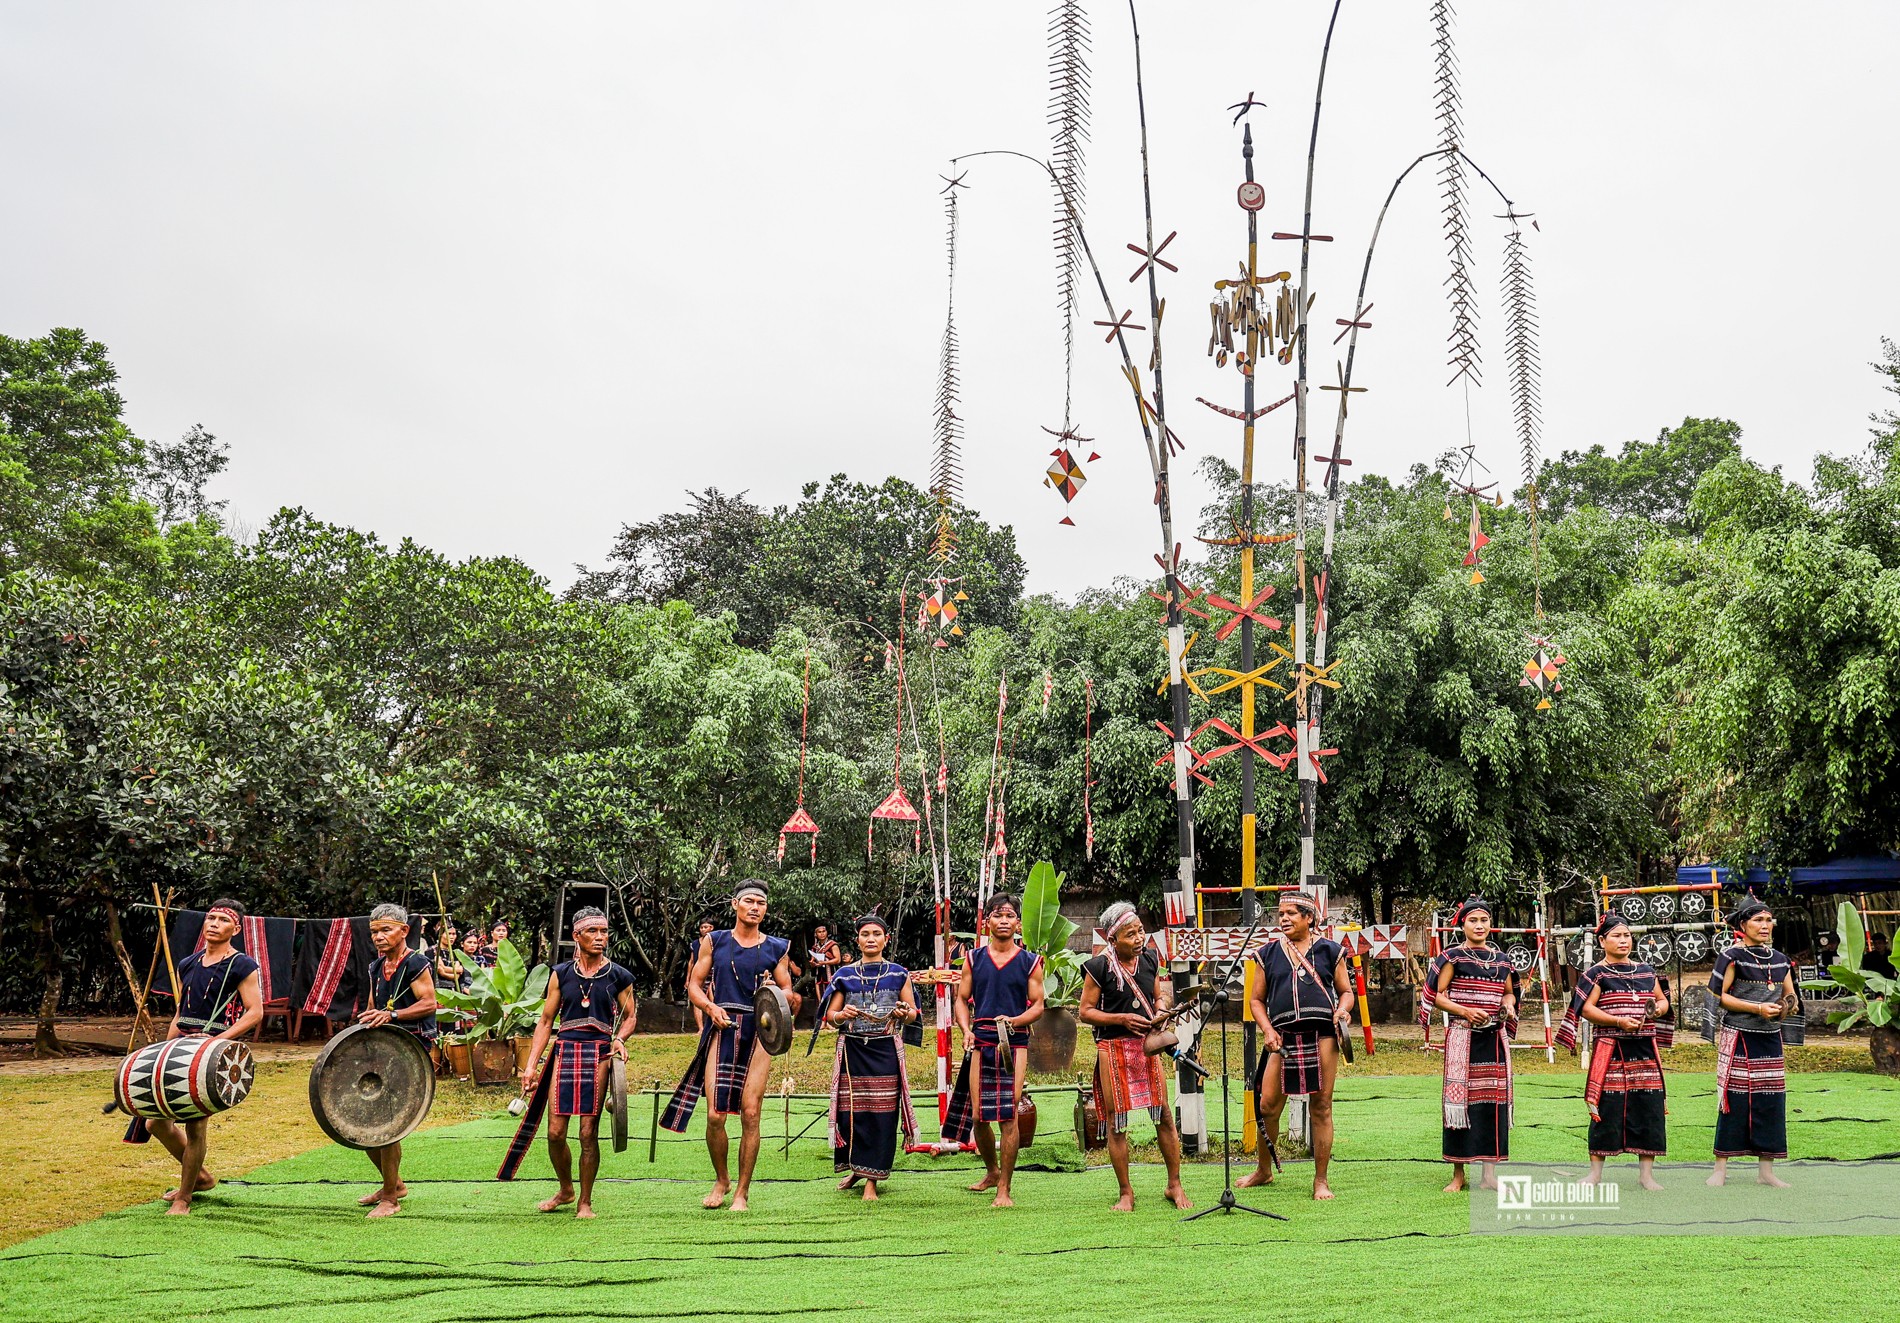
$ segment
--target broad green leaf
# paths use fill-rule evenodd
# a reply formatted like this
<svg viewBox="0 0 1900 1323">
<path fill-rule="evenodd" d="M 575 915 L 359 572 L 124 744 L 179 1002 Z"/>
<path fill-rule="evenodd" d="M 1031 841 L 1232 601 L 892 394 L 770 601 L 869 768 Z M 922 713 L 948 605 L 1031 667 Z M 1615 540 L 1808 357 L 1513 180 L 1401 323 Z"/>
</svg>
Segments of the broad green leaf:
<svg viewBox="0 0 1900 1323">
<path fill-rule="evenodd" d="M 1865 932 L 1861 916 L 1857 908 L 1849 901 L 1840 901 L 1837 910 L 1837 927 L 1841 935 L 1841 964 L 1852 970 L 1859 970 L 1866 947 Z"/>
</svg>

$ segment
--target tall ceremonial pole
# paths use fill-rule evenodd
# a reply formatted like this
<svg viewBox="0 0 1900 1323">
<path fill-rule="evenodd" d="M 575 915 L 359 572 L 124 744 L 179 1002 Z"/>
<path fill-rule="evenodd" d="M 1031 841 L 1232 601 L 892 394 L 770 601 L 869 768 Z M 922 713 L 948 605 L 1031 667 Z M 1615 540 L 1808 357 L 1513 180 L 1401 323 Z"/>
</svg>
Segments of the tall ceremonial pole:
<svg viewBox="0 0 1900 1323">
<path fill-rule="evenodd" d="M 1154 228 L 1139 27 L 1134 0 L 1129 0 L 1141 156 L 1145 230 L 1144 261 L 1150 305 L 1152 404 L 1146 409 L 1154 424 L 1155 494 L 1164 542 L 1159 559 L 1165 580 L 1168 666 L 1177 838 L 1177 872 L 1172 890 L 1164 892 L 1165 922 L 1171 928 L 1189 923 L 1195 893 L 1193 804 L 1189 766 L 1189 697 L 1186 682 L 1186 645 L 1179 566 L 1180 556 L 1173 529 L 1169 462 L 1174 442 L 1165 420 L 1161 327 L 1165 304 L 1158 291 L 1158 251 Z M 1206 1148 L 1205 1102 L 1200 1077 L 1186 1065 L 1177 1066 L 1178 1124 L 1185 1152 L 1198 1153 Z"/>
<path fill-rule="evenodd" d="M 1325 883 L 1316 877 L 1315 850 L 1319 748 L 1315 725 L 1316 711 L 1309 715 L 1310 669 L 1308 647 L 1308 583 L 1307 579 L 1309 312 L 1308 276 L 1312 241 L 1312 200 L 1317 140 L 1325 74 L 1341 0 L 1335 0 L 1327 31 L 1319 69 L 1309 141 L 1302 228 L 1298 237 L 1301 243 L 1298 293 L 1296 297 L 1297 376 L 1295 402 L 1295 516 L 1294 651 L 1297 766 L 1299 789 L 1300 885 L 1315 889 L 1323 920 L 1329 900 Z"/>
<path fill-rule="evenodd" d="M 1253 612 L 1254 586 L 1254 463 L 1256 378 L 1262 348 L 1258 315 L 1258 211 L 1264 200 L 1255 180 L 1251 124 L 1243 124 L 1242 152 L 1245 180 L 1238 197 L 1247 219 L 1247 266 L 1244 291 L 1249 309 L 1256 313 L 1248 318 L 1246 343 L 1247 367 L 1243 374 L 1243 443 L 1241 477 L 1240 600 L 1246 612 L 1240 620 L 1240 670 L 1245 678 L 1241 685 L 1241 877 L 1240 922 L 1251 929 L 1259 918 L 1255 751 L 1251 744 L 1256 736 L 1255 687 L 1251 679 L 1256 665 Z M 1248 1014 L 1243 1027 L 1243 1067 L 1246 1081 L 1253 1080 L 1258 1049 L 1256 1025 Z M 1251 1082 L 1244 1092 L 1243 1132 L 1251 1132 L 1255 1126 Z M 1251 999 L 1254 967 L 1247 965 L 1246 988 Z"/>
</svg>

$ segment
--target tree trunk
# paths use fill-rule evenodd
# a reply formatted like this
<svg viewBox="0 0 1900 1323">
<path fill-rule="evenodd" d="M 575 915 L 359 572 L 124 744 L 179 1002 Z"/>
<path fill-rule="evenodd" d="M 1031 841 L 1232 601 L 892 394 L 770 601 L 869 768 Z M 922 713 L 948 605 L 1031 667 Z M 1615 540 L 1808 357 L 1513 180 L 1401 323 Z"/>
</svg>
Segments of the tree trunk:
<svg viewBox="0 0 1900 1323">
<path fill-rule="evenodd" d="M 1870 1047 L 1875 1069 L 1881 1073 L 1889 1075 L 1900 1075 L 1900 1029 L 1892 1025 L 1874 1027 L 1870 1039 Z"/>
<path fill-rule="evenodd" d="M 63 1055 L 63 1050 L 57 1039 L 54 1023 L 63 985 L 63 972 L 54 930 L 53 909 L 34 906 L 38 962 L 43 979 L 43 994 L 38 1013 L 34 1043 L 34 1056 L 39 1058 Z"/>
</svg>

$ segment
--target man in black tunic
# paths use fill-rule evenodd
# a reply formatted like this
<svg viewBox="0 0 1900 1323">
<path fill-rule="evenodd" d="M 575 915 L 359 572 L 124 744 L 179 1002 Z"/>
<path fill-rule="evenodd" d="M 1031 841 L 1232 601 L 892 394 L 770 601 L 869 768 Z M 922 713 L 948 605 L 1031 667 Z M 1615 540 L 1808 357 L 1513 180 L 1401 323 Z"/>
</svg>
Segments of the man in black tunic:
<svg viewBox="0 0 1900 1323">
<path fill-rule="evenodd" d="M 556 1195 L 539 1203 L 540 1212 L 553 1212 L 573 1202 L 576 1218 L 594 1218 L 590 1199 L 600 1163 L 599 1121 L 606 1094 L 606 1077 L 614 1059 L 625 1060 L 625 1040 L 636 1028 L 636 1008 L 633 973 L 607 958 L 608 924 L 603 910 L 585 906 L 574 914 L 573 934 L 577 955 L 553 970 L 523 1076 L 524 1095 L 534 1099 L 543 1070 L 552 1070 L 552 1105 L 548 1125 L 548 1151 L 559 1184 Z M 579 1189 L 577 1198 L 567 1137 L 570 1117 L 580 1118 L 581 1156 Z M 541 1058 L 558 1014 L 559 1024 L 552 1061 L 544 1064 Z"/>
<path fill-rule="evenodd" d="M 438 1034 L 432 960 L 408 946 L 410 928 L 408 911 L 394 904 L 380 904 L 372 910 L 368 926 L 378 957 L 370 967 L 370 1005 L 358 1016 L 360 1023 L 370 1026 L 392 1025 L 414 1036 L 426 1048 L 432 1046 Z M 400 1173 L 402 1150 L 400 1142 L 366 1150 L 382 1178 L 380 1187 L 357 1201 L 369 1210 L 368 1217 L 381 1218 L 396 1214 L 408 1192 Z"/>
<path fill-rule="evenodd" d="M 1321 915 L 1316 901 L 1304 892 L 1282 892 L 1277 913 L 1279 928 L 1273 939 L 1256 951 L 1250 1011 L 1261 1032 L 1263 1049 L 1257 1069 L 1257 1170 L 1235 1184 L 1244 1187 L 1271 1183 L 1274 1151 L 1281 1116 L 1288 1096 L 1306 1096 L 1309 1108 L 1309 1131 L 1315 1162 L 1313 1198 L 1325 1201 L 1334 1197 L 1327 1180 L 1334 1135 L 1332 1101 L 1339 1056 L 1339 1040 L 1355 1002 L 1341 945 L 1314 932 Z"/>
<path fill-rule="evenodd" d="M 241 1039 L 256 1027 L 264 1015 L 258 962 L 232 945 L 242 926 L 243 908 L 237 901 L 221 897 L 209 908 L 203 926 L 203 949 L 186 956 L 177 966 L 176 1008 L 167 1037 L 173 1039 L 192 1034 L 205 1034 L 228 1040 Z M 163 1196 L 170 1201 L 169 1215 L 189 1215 L 194 1195 L 211 1189 L 217 1181 L 204 1167 L 209 1116 L 178 1123 L 156 1118 L 147 1122 L 150 1133 L 181 1163 L 179 1184 Z"/>
</svg>

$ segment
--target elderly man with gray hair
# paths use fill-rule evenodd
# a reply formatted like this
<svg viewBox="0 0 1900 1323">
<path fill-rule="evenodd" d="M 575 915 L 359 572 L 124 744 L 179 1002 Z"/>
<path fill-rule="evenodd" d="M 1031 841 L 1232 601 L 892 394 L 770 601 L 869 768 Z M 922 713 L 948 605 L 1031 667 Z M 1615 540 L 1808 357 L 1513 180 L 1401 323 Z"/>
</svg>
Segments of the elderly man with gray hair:
<svg viewBox="0 0 1900 1323">
<path fill-rule="evenodd" d="M 391 1026 L 414 1035 L 426 1049 L 432 1046 L 438 1034 L 436 1019 L 437 1005 L 430 960 L 409 947 L 410 916 L 402 906 L 381 903 L 372 910 L 369 922 L 371 939 L 379 958 L 372 962 L 370 973 L 370 1002 L 358 1019 L 365 1026 Z M 369 1207 L 371 1218 L 383 1218 L 400 1211 L 400 1201 L 409 1193 L 400 1176 L 401 1142 L 367 1150 L 383 1180 L 378 1189 L 359 1199 L 359 1205 Z"/>
<path fill-rule="evenodd" d="M 1145 1039 L 1171 1005 L 1173 988 L 1133 904 L 1118 901 L 1103 911 L 1099 923 L 1109 947 L 1083 964 L 1084 978 L 1077 1017 L 1092 1028 L 1097 1050 L 1094 1089 L 1099 1131 L 1103 1131 L 1121 1192 L 1115 1211 L 1132 1211 L 1136 1202 L 1129 1171 L 1128 1122 L 1134 1111 L 1146 1111 L 1155 1127 L 1167 1174 L 1164 1198 L 1181 1210 L 1192 1206 L 1181 1184 L 1181 1144 L 1168 1101 L 1167 1074 L 1161 1057 L 1145 1052 Z"/>
</svg>

